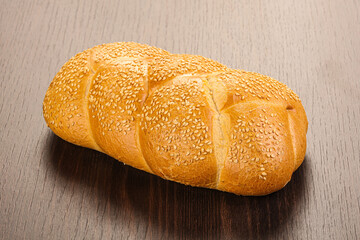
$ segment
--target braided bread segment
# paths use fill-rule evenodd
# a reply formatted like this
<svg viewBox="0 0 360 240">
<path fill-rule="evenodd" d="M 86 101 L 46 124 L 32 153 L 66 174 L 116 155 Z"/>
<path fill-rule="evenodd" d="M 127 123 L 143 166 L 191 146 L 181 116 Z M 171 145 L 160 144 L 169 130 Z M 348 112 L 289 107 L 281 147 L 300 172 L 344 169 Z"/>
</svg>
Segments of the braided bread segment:
<svg viewBox="0 0 360 240">
<path fill-rule="evenodd" d="M 194 76 L 179 76 L 174 79 L 167 85 L 157 88 L 148 98 L 144 105 L 142 117 L 140 122 L 141 126 L 140 136 L 142 149 L 145 157 L 150 167 L 155 174 L 167 179 L 190 185 L 215 188 L 217 173 L 217 161 L 214 153 L 213 124 L 217 113 L 212 104 L 209 90 L 206 86 L 207 82 L 203 78 Z"/>
<path fill-rule="evenodd" d="M 48 126 L 52 129 L 55 134 L 68 141 L 77 145 L 95 149 L 101 151 L 92 137 L 89 131 L 90 128 L 88 119 L 87 102 L 85 98 L 87 94 L 89 82 L 91 82 L 93 74 L 90 65 L 90 50 L 87 50 L 74 56 L 66 63 L 64 65 L 56 75 L 50 85 L 46 93 L 43 104 L 43 115 Z"/>
<path fill-rule="evenodd" d="M 152 172 L 147 165 L 141 152 L 138 139 L 138 124 L 142 109 L 142 105 L 147 95 L 147 61 L 139 59 L 126 60 L 123 59 L 109 62 L 105 66 L 100 67 L 96 73 L 91 84 L 88 98 L 89 118 L 91 129 L 95 140 L 103 151 L 114 158 L 122 160 L 124 163 L 148 172 Z"/>
</svg>

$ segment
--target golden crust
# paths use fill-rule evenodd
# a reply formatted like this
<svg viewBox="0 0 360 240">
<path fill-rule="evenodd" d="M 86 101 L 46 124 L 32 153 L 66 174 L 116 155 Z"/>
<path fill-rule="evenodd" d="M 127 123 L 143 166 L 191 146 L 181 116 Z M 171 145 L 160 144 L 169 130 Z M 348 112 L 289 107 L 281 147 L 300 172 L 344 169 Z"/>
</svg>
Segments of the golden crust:
<svg viewBox="0 0 360 240">
<path fill-rule="evenodd" d="M 298 96 L 283 84 L 269 77 L 256 73 L 230 69 L 215 61 L 199 56 L 191 55 L 171 54 L 161 49 L 137 43 L 112 43 L 98 46 L 78 54 L 67 62 L 55 77 L 46 94 L 43 107 L 44 117 L 49 127 L 60 137 L 75 144 L 101 151 L 127 164 L 170 180 L 194 186 L 213 188 L 241 195 L 265 195 L 280 189 L 290 180 L 292 174 L 301 164 L 305 156 L 307 124 L 306 114 Z"/>
<path fill-rule="evenodd" d="M 178 77 L 171 82 L 171 84 L 161 87 L 154 91 L 152 95 L 148 97 L 143 108 L 143 114 L 140 124 L 141 128 L 140 137 L 144 155 L 150 167 L 154 173 L 164 178 L 195 186 L 211 187 L 215 187 L 216 176 L 217 172 L 217 164 L 214 154 L 211 126 L 216 112 L 208 103 L 209 90 L 202 85 L 206 84 L 203 79 L 196 77 Z"/>
<path fill-rule="evenodd" d="M 227 67 L 213 60 L 200 56 L 196 55 L 182 54 L 174 54 L 170 55 L 162 55 L 155 57 L 153 61 L 150 62 L 149 73 L 149 81 L 151 88 L 155 88 L 157 85 L 161 85 L 165 82 L 174 78 L 177 76 L 185 74 L 198 75 L 208 74 L 216 72 L 225 71 Z"/>
<path fill-rule="evenodd" d="M 262 195 L 270 193 L 280 189 L 289 181 L 295 168 L 293 149 L 290 135 L 287 111 L 283 106 L 271 103 L 267 104 L 256 102 L 250 102 L 232 106 L 222 114 L 229 115 L 230 119 L 229 143 L 223 169 L 222 169 L 218 189 L 226 191 L 230 190 L 236 194 L 249 195 Z"/>
<path fill-rule="evenodd" d="M 95 142 L 89 133 L 89 124 L 86 106 L 87 102 L 85 99 L 87 84 L 93 75 L 91 71 L 89 63 L 90 51 L 87 50 L 76 55 L 67 62 L 56 75 L 47 90 L 43 104 L 43 115 L 48 125 L 54 132 L 57 135 L 65 140 L 77 145 L 100 150 Z"/>
<path fill-rule="evenodd" d="M 134 58 L 132 59 L 141 58 L 152 58 L 171 54 L 166 51 L 159 48 L 152 47 L 147 45 L 131 42 L 118 42 L 114 43 L 98 45 L 88 50 L 91 51 L 91 65 L 95 72 L 102 64 L 106 65 L 107 63 L 120 58 Z"/>
<path fill-rule="evenodd" d="M 142 104 L 147 94 L 146 77 L 147 72 L 146 65 L 142 60 L 128 61 L 123 59 L 120 61 L 109 62 L 106 67 L 99 68 L 93 79 L 90 88 L 88 100 L 89 118 L 91 128 L 95 140 L 101 149 L 109 155 L 139 169 L 151 172 L 144 159 L 138 144 L 137 124 L 141 112 Z"/>
</svg>

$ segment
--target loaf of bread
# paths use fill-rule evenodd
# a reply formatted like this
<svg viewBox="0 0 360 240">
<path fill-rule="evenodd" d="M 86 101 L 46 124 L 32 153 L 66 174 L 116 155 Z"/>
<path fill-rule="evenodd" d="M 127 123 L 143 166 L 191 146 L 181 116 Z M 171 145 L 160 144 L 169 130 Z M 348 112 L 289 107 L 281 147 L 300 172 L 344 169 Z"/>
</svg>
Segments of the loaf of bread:
<svg viewBox="0 0 360 240">
<path fill-rule="evenodd" d="M 285 85 L 269 77 L 256 73 L 231 69 L 215 61 L 201 56 L 182 54 L 173 54 L 158 48 L 131 42 L 121 42 L 97 46 L 79 53 L 68 61 L 55 76 L 46 93 L 43 105 L 43 114 L 47 124 L 56 135 L 71 143 L 100 151 L 131 166 L 159 176 L 165 179 L 193 186 L 216 189 L 241 195 L 265 195 L 283 188 L 291 178 L 292 174 L 301 164 L 305 156 L 306 146 L 307 118 L 299 97 Z"/>
</svg>

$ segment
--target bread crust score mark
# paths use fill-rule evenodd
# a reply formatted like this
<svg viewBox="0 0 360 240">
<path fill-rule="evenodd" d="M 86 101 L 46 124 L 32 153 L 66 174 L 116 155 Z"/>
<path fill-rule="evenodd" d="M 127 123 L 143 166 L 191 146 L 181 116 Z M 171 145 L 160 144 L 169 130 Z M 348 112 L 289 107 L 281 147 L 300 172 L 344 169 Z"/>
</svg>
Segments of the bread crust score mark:
<svg viewBox="0 0 360 240">
<path fill-rule="evenodd" d="M 68 61 L 54 78 L 47 91 L 43 105 L 43 112 L 46 123 L 56 135 L 71 143 L 101 151 L 131 166 L 154 174 L 166 179 L 193 186 L 210 188 L 242 195 L 265 195 L 283 188 L 304 159 L 306 148 L 306 135 L 308 123 L 304 109 L 298 96 L 285 85 L 269 77 L 256 73 L 231 69 L 215 61 L 200 56 L 184 54 L 172 54 L 164 50 L 146 45 L 130 42 L 122 42 L 99 45 L 80 53 Z"/>
</svg>

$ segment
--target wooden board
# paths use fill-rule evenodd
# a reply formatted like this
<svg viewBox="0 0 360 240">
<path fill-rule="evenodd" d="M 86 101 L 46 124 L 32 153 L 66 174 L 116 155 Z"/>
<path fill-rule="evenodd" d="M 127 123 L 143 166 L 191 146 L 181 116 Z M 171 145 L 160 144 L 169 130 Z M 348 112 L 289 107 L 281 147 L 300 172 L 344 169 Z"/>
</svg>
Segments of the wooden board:
<svg viewBox="0 0 360 240">
<path fill-rule="evenodd" d="M 1 1 L 0 20 L 0 239 L 171 239 L 186 238 L 205 239 L 360 239 L 360 21 L 360 1 L 320 1 L 215 1 L 136 0 L 128 1 L 19 1 L 12 1 Z M 47 88 L 55 74 L 70 57 L 83 50 L 98 44 L 117 41 L 135 41 L 160 47 L 172 52 L 198 54 L 217 60 L 231 67 L 249 70 L 271 76 L 285 83 L 301 97 L 309 119 L 308 146 L 305 162 L 293 176 L 292 180 L 283 190 L 265 197 L 242 197 L 216 191 L 189 187 L 167 181 L 124 165 L 103 154 L 67 143 L 57 137 L 47 128 L 42 116 L 42 102 Z"/>
</svg>

